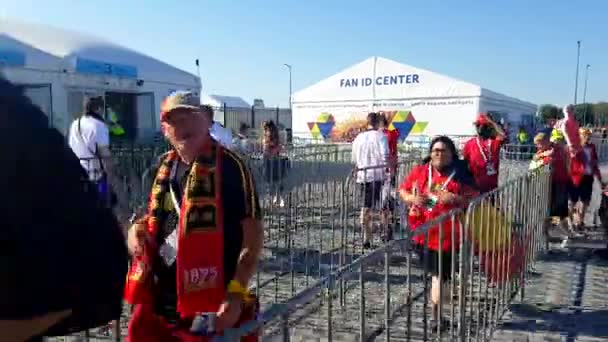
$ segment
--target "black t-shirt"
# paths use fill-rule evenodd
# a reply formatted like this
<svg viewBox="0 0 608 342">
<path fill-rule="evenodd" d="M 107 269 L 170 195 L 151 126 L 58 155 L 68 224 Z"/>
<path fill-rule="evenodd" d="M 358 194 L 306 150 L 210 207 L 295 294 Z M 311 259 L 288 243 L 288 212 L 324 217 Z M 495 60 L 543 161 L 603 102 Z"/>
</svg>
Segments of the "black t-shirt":
<svg viewBox="0 0 608 342">
<path fill-rule="evenodd" d="M 225 287 L 233 279 L 240 254 L 243 240 L 242 221 L 247 218 L 262 219 L 259 202 L 251 172 L 243 160 L 235 153 L 227 149 L 223 149 L 222 162 L 222 182 L 221 186 L 224 217 L 224 258 L 223 262 Z M 157 278 L 155 304 L 157 313 L 167 318 L 170 322 L 174 322 L 178 317 L 176 311 L 176 265 L 175 261 L 169 268 L 159 256 L 155 259 L 154 272 Z M 178 219 L 174 209 L 168 215 L 161 227 L 157 242 L 159 246 L 163 244 L 166 238 L 177 226 Z M 188 167 L 182 164 L 178 168 L 175 185 L 180 195 L 187 179 Z"/>
</svg>

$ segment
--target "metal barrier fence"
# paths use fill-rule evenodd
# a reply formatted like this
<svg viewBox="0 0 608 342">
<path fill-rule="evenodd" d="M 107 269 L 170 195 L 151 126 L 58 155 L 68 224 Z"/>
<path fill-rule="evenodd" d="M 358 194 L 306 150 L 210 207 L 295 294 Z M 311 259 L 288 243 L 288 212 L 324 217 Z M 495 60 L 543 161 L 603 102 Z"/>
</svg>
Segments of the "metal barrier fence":
<svg viewBox="0 0 608 342">
<path fill-rule="evenodd" d="M 550 173 L 547 168 L 508 182 L 495 191 L 474 199 L 465 210 L 455 209 L 411 232 L 400 223 L 402 238 L 389 242 L 367 254 L 357 254 L 355 250 L 344 249 L 332 259 L 339 261 L 325 266 L 325 275 L 320 268 L 317 280 L 282 304 L 274 304 L 266 309 L 259 320 L 230 331 L 223 337 L 216 337 L 216 341 L 232 341 L 236 337 L 258 328 L 264 328 L 263 340 L 302 341 L 319 340 L 351 341 L 392 340 L 427 341 L 431 340 L 452 341 L 488 341 L 498 321 L 518 292 L 524 297 L 526 280 L 530 273 L 536 255 L 544 246 L 543 226 L 549 205 Z M 452 242 L 447 249 L 430 253 L 428 242 L 431 234 L 438 234 L 439 246 L 450 236 Z M 424 271 L 425 265 L 435 256 L 437 276 L 432 277 Z M 411 239 L 417 236 L 425 236 L 424 245 L 414 246 Z M 435 311 L 430 304 L 433 286 L 437 289 Z M 342 219 L 343 227 L 356 218 L 344 215 Z M 352 204 L 356 209 L 362 205 L 355 200 Z M 433 310 L 440 319 L 432 320 Z M 403 214 L 405 207 L 398 210 Z"/>
<path fill-rule="evenodd" d="M 274 175 L 276 169 L 268 166 L 268 160 L 249 158 L 248 162 L 255 176 L 262 206 L 265 213 L 265 249 L 252 287 L 260 299 L 265 315 L 272 313 L 276 305 L 282 303 L 293 303 L 301 293 L 309 293 L 328 277 L 342 269 L 351 269 L 357 265 L 350 265 L 364 255 L 363 238 L 359 223 L 360 209 L 366 197 L 349 177 L 353 169 L 350 159 L 350 150 L 333 147 L 315 147 L 291 153 L 290 165 L 286 174 Z M 128 315 L 112 325 L 85 335 L 90 337 L 120 340 L 124 337 Z M 501 168 L 501 184 L 525 174 L 526 165 L 516 161 L 503 161 Z M 408 235 L 403 215 L 405 208 L 395 200 L 396 207 L 389 220 L 398 227 L 394 231 L 395 236 L 403 239 Z M 131 188 L 129 193 L 135 205 L 144 204 L 152 174 L 142 171 L 144 181 L 140 181 L 138 190 Z M 419 159 L 410 159 L 399 163 L 396 172 L 396 178 L 399 183 Z M 410 281 L 413 274 L 421 276 L 423 272 L 410 265 L 408 277 L 397 276 Z M 353 286 L 352 278 L 344 278 L 344 285 Z M 412 257 L 411 251 L 400 250 L 405 258 Z M 402 267 L 392 266 L 391 272 L 401 272 Z M 138 160 L 131 165 L 142 167 L 146 164 Z M 117 171 L 130 168 L 119 164 Z M 269 332 L 272 332 L 272 318 L 269 322 Z M 383 244 L 376 233 L 376 243 Z M 114 154 L 127 159 L 133 156 Z M 114 331 L 110 338 L 108 331 Z M 392 196 L 397 197 L 392 188 Z"/>
</svg>

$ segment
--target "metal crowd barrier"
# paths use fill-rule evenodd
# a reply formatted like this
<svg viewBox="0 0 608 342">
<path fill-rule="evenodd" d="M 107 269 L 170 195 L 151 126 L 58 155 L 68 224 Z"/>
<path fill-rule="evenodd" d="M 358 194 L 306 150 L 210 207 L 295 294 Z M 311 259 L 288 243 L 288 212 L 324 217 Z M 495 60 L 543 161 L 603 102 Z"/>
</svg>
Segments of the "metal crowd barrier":
<svg viewBox="0 0 608 342">
<path fill-rule="evenodd" d="M 323 148 L 315 150 L 304 149 L 290 155 L 288 169 L 283 173 L 280 160 L 277 167 L 262 158 L 248 157 L 247 161 L 254 175 L 264 215 L 265 234 L 263 255 L 252 288 L 259 297 L 262 304 L 262 322 L 267 324 L 267 333 L 272 336 L 278 308 L 306 307 L 317 313 L 313 301 L 304 306 L 297 303 L 300 298 L 310 299 L 309 293 L 317 300 L 318 291 L 326 286 L 328 279 L 340 280 L 340 305 L 323 303 L 332 306 L 332 318 L 328 321 L 338 328 L 342 323 L 335 321 L 342 319 L 349 321 L 354 317 L 340 316 L 335 312 L 348 313 L 359 302 L 352 298 L 353 288 L 357 288 L 357 283 L 352 277 L 355 268 L 364 266 L 365 274 L 375 274 L 379 272 L 372 256 L 366 256 L 359 221 L 364 195 L 359 187 L 353 183 L 349 149 Z M 376 285 L 363 287 L 365 293 L 377 294 L 383 291 L 377 283 L 386 284 L 397 297 L 403 296 L 399 291 L 402 285 L 416 289 L 423 274 L 416 266 L 413 251 L 406 246 L 409 238 L 405 215 L 406 209 L 397 198 L 396 189 L 392 187 L 388 189 L 395 203 L 389 220 L 394 227 L 394 235 L 400 242 L 392 242 L 380 252 L 376 251 L 369 255 L 391 254 L 391 262 L 387 265 L 389 282 L 363 278 L 362 282 Z M 155 158 L 141 159 L 125 153 L 114 156 L 132 163 L 125 166 L 119 162 L 115 169 L 124 186 L 123 192 L 129 197 L 129 210 L 140 208 L 145 204 L 153 175 L 144 166 L 153 164 Z M 110 326 L 85 334 L 85 337 L 104 338 L 119 341 L 124 337 L 129 311 L 126 307 L 124 317 Z M 527 163 L 506 160 L 501 163 L 501 184 L 513 184 L 513 179 L 531 177 L 526 174 Z M 408 158 L 396 166 L 396 184 L 397 188 L 419 159 Z M 377 299 L 368 299 L 365 316 L 370 317 L 368 327 L 379 316 L 374 310 L 382 302 Z M 413 324 L 421 318 L 415 303 L 409 316 Z M 301 320 L 307 321 L 310 316 L 297 309 L 290 319 L 302 314 Z M 323 290 L 334 295 L 339 290 L 333 287 Z M 143 171 L 132 171 L 128 165 L 141 167 Z M 407 261 L 406 265 L 392 263 L 394 259 Z M 413 303 L 421 299 L 409 291 Z M 383 244 L 378 233 L 374 244 Z M 393 301 L 391 308 L 404 304 Z M 376 218 L 374 225 L 379 226 Z"/>
<path fill-rule="evenodd" d="M 489 341 L 498 321 L 518 292 L 523 298 L 527 278 L 532 270 L 535 256 L 544 246 L 543 224 L 549 205 L 550 171 L 543 169 L 506 183 L 493 192 L 475 198 L 466 209 L 456 209 L 420 227 L 412 232 L 402 227 L 406 233 L 404 237 L 387 243 L 369 253 L 355 257 L 351 263 L 341 263 L 284 303 L 276 303 L 266 308 L 259 319 L 227 332 L 227 336 L 214 338 L 217 341 L 230 341 L 255 329 L 264 328 L 263 340 L 302 341 L 318 340 L 339 341 L 401 340 L 420 341 Z M 440 284 L 437 305 L 438 317 L 444 317 L 432 324 L 429 292 L 433 281 L 422 266 L 430 259 L 428 244 L 415 247 L 411 241 L 414 236 L 424 235 L 427 242 L 432 228 L 437 226 L 444 227 L 438 230 L 440 245 L 449 233 L 453 242 L 447 250 L 438 252 L 438 275 L 436 282 Z M 457 234 L 453 228 L 459 226 L 461 234 Z"/>
</svg>

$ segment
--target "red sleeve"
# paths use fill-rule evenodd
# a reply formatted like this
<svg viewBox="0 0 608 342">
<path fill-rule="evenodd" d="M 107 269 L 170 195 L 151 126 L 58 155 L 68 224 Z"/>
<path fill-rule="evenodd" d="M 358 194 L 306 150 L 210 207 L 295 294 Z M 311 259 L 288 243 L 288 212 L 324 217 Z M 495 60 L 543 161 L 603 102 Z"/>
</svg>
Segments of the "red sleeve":
<svg viewBox="0 0 608 342">
<path fill-rule="evenodd" d="M 400 186 L 400 190 L 404 190 L 408 192 L 411 192 L 414 186 L 414 183 L 417 183 L 418 189 L 420 189 L 422 178 L 421 180 L 420 174 L 420 170 L 424 167 L 420 165 L 414 168 L 403 181 L 401 185 Z"/>
<path fill-rule="evenodd" d="M 497 138 L 493 140 L 495 141 L 493 145 L 494 145 L 494 152 L 498 155 L 502 146 L 504 143 L 505 139 L 501 138 L 502 137 L 497 137 Z"/>
</svg>

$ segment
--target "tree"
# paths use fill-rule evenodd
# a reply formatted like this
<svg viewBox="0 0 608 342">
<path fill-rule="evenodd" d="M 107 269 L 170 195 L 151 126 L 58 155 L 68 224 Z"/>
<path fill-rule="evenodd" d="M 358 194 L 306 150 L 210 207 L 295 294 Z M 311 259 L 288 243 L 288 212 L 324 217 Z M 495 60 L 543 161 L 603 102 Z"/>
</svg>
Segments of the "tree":
<svg viewBox="0 0 608 342">
<path fill-rule="evenodd" d="M 592 105 L 594 116 L 595 114 L 595 125 L 598 126 L 604 126 L 608 124 L 608 102 L 599 102 Z"/>
<path fill-rule="evenodd" d="M 548 122 L 552 119 L 559 119 L 563 117 L 561 110 L 561 109 L 556 106 L 549 104 L 545 104 L 540 106 L 539 110 L 540 116 L 543 122 Z"/>
<path fill-rule="evenodd" d="M 593 105 L 588 103 L 581 104 L 577 104 L 575 107 L 575 119 L 579 122 L 580 126 L 585 126 L 588 124 L 593 124 L 595 121 L 595 114 L 593 109 Z"/>
</svg>

